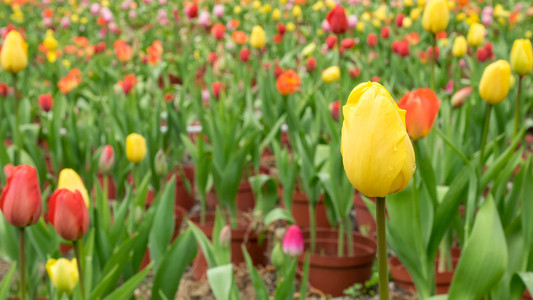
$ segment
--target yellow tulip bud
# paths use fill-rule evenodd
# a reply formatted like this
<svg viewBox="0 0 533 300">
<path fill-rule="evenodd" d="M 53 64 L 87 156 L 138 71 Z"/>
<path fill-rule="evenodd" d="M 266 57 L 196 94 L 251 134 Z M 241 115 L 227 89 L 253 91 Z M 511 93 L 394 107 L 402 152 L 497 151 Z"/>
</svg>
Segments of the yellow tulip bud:
<svg viewBox="0 0 533 300">
<path fill-rule="evenodd" d="M 270 12 L 272 10 L 272 6 L 269 4 L 265 4 L 264 6 L 263 4 L 263 8 L 262 6 L 261 12 L 265 14 Z"/>
<path fill-rule="evenodd" d="M 300 18 L 302 14 L 302 10 L 300 6 L 299 5 L 295 5 L 292 10 L 292 14 L 294 18 Z"/>
<path fill-rule="evenodd" d="M 375 28 L 379 28 L 381 27 L 381 23 L 378 19 L 374 19 L 372 22 L 372 24 Z"/>
<path fill-rule="evenodd" d="M 71 62 L 67 59 L 63 59 L 62 62 L 63 66 L 65 66 L 65 68 L 68 68 L 66 69 L 70 68 L 71 64 Z"/>
<path fill-rule="evenodd" d="M 371 16 L 370 13 L 366 12 L 364 12 L 361 17 L 363 21 L 367 21 L 367 22 L 371 20 Z"/>
<path fill-rule="evenodd" d="M 410 7 L 414 5 L 414 1 L 412 0 L 403 0 L 403 4 L 407 7 Z"/>
<path fill-rule="evenodd" d="M 460 22 L 461 21 L 465 20 L 466 18 L 466 14 L 463 12 L 461 12 L 457 14 L 456 19 L 456 20 Z"/>
<path fill-rule="evenodd" d="M 511 52 L 510 59 L 513 72 L 521 76 L 529 74 L 533 69 L 533 51 L 532 46 L 530 40 L 526 39 L 518 39 L 514 41 L 513 46 Z"/>
<path fill-rule="evenodd" d="M 310 43 L 302 49 L 301 53 L 304 57 L 308 57 L 312 55 L 316 48 L 316 44 L 314 43 Z"/>
<path fill-rule="evenodd" d="M 54 259 L 49 259 L 46 264 L 46 269 L 49 276 L 54 287 L 58 290 L 60 294 L 65 293 L 70 296 L 78 282 L 79 277 L 76 259 L 75 258 L 70 261 L 64 258 L 59 258 L 58 260 Z"/>
<path fill-rule="evenodd" d="M 277 21 L 280 20 L 281 16 L 281 11 L 277 8 L 273 10 L 272 15 L 273 20 Z"/>
<path fill-rule="evenodd" d="M 314 4 L 313 4 L 312 8 L 314 11 L 318 11 L 323 9 L 325 5 L 324 2 L 320 1 L 318 1 Z"/>
<path fill-rule="evenodd" d="M 452 52 L 455 57 L 460 58 L 464 56 L 466 54 L 467 50 L 467 44 L 466 40 L 464 36 L 457 36 L 454 41 Z"/>
<path fill-rule="evenodd" d="M 336 2 L 333 0 L 326 0 L 325 3 L 328 9 L 331 9 L 335 7 L 336 6 Z"/>
<path fill-rule="evenodd" d="M 408 185 L 416 168 L 415 157 L 413 147 L 406 130 L 405 119 L 405 110 L 400 109 L 387 90 L 378 83 L 367 82 L 357 85 L 351 92 L 346 103 L 343 107 L 344 120 L 342 130 L 341 150 L 344 168 L 349 179 L 353 186 L 363 194 L 369 197 L 384 197 L 389 194 L 401 191 Z"/>
<path fill-rule="evenodd" d="M 435 34 L 445 31 L 448 24 L 449 18 L 449 13 L 447 4 L 445 0 L 431 0 L 426 6 L 424 10 L 422 22 L 424 29 L 429 32 Z"/>
<path fill-rule="evenodd" d="M 257 49 L 260 49 L 264 47 L 266 43 L 266 36 L 264 31 L 262 27 L 258 25 L 257 25 L 253 27 L 250 37 L 250 42 L 251 46 Z"/>
<path fill-rule="evenodd" d="M 49 30 L 46 32 L 46 36 L 44 42 L 43 42 L 48 51 L 53 51 L 57 49 L 58 43 L 56 39 L 55 39 L 53 35 L 53 31 Z"/>
<path fill-rule="evenodd" d="M 295 24 L 291 22 L 288 22 L 286 26 L 287 31 L 290 32 L 294 31 L 295 29 Z"/>
<path fill-rule="evenodd" d="M 242 11 L 242 7 L 238 5 L 236 5 L 233 10 L 234 14 L 238 14 L 237 15 L 241 13 Z"/>
<path fill-rule="evenodd" d="M 131 133 L 126 139 L 126 154 L 127 158 L 130 162 L 137 163 L 141 162 L 145 158 L 146 154 L 146 142 L 143 136 L 136 133 Z"/>
<path fill-rule="evenodd" d="M 470 26 L 467 37 L 468 44 L 475 47 L 480 45 L 482 44 L 484 40 L 485 28 L 482 24 L 476 23 Z"/>
<path fill-rule="evenodd" d="M 365 30 L 365 26 L 363 22 L 358 22 L 356 26 L 357 31 L 362 32 Z"/>
<path fill-rule="evenodd" d="M 58 184 L 57 189 L 67 189 L 74 193 L 77 189 L 81 194 L 86 204 L 89 208 L 89 196 L 86 188 L 81 178 L 75 170 L 68 168 L 62 170 L 59 175 Z"/>
<path fill-rule="evenodd" d="M 419 18 L 422 11 L 420 7 L 419 9 L 418 7 L 414 9 L 410 12 L 410 17 L 415 21 L 417 21 Z"/>
<path fill-rule="evenodd" d="M 71 17 L 72 24 L 73 23 L 75 24 L 79 22 L 79 15 L 75 14 L 74 13 Z"/>
<path fill-rule="evenodd" d="M 470 26 L 474 24 L 479 23 L 480 20 L 478 15 L 474 13 L 471 13 L 466 19 L 466 23 Z"/>
<path fill-rule="evenodd" d="M 327 83 L 331 83 L 339 80 L 340 78 L 340 68 L 337 66 L 332 66 L 322 71 L 321 77 L 323 79 L 322 80 Z"/>
<path fill-rule="evenodd" d="M 525 37 L 528 39 L 532 38 L 533 36 L 533 31 L 531 30 L 527 30 L 525 33 Z"/>
<path fill-rule="evenodd" d="M 88 23 L 88 19 L 85 17 L 83 17 L 80 19 L 80 23 L 83 24 L 87 24 Z"/>
<path fill-rule="evenodd" d="M 55 63 L 57 59 L 57 56 L 56 51 L 48 51 L 47 54 L 47 60 L 51 63 Z"/>
<path fill-rule="evenodd" d="M 412 19 L 408 17 L 406 17 L 403 19 L 402 26 L 404 28 L 410 28 L 412 25 Z"/>
<path fill-rule="evenodd" d="M 261 7 L 261 2 L 259 1 L 254 1 L 252 5 L 253 8 L 257 10 Z"/>
<path fill-rule="evenodd" d="M 374 12 L 374 15 L 377 19 L 381 21 L 385 21 L 386 17 L 386 6 L 382 5 Z"/>
<path fill-rule="evenodd" d="M 499 60 L 493 63 L 492 63 L 486 67 L 483 73 L 479 86 L 479 90 L 481 98 L 486 102 L 490 104 L 497 104 L 501 102 L 506 98 L 510 88 L 510 84 L 511 70 L 510 66 L 508 62 L 504 60 Z"/>
<path fill-rule="evenodd" d="M 27 44 L 23 39 L 20 33 L 12 29 L 5 38 L 0 54 L 0 63 L 3 69 L 8 72 L 13 73 L 17 73 L 23 70 L 27 67 L 28 62 L 27 51 Z"/>
</svg>

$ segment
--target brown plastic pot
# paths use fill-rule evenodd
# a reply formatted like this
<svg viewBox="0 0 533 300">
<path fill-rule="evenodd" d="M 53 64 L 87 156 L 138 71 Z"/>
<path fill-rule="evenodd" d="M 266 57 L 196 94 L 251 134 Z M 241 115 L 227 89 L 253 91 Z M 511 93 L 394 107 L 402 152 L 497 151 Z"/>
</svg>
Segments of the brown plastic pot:
<svg viewBox="0 0 533 300">
<path fill-rule="evenodd" d="M 354 197 L 354 205 L 355 209 L 356 219 L 357 226 L 360 232 L 363 232 L 370 236 L 374 236 L 376 232 L 376 223 L 374 218 L 362 198 L 359 192 L 356 190 Z M 369 199 L 375 202 L 375 199 L 371 198 Z"/>
<path fill-rule="evenodd" d="M 304 228 L 310 227 L 309 208 L 309 200 L 306 194 L 298 191 L 295 191 L 293 195 L 293 201 L 291 211 L 293 217 L 295 222 L 299 227 Z M 327 210 L 322 195 L 315 209 L 315 217 L 316 227 L 328 228 L 331 227 L 328 218 L 327 214 Z"/>
<path fill-rule="evenodd" d="M 376 256 L 377 246 L 375 241 L 357 232 L 353 232 L 353 245 L 354 255 L 341 257 L 337 256 L 338 242 L 337 237 L 339 233 L 335 230 L 327 228 L 317 228 L 316 253 L 310 253 L 309 282 L 314 288 L 318 289 L 327 294 L 337 297 L 344 295 L 344 290 L 356 283 L 363 283 L 370 279 L 372 275 L 372 267 Z M 310 245 L 309 230 L 303 230 L 305 247 L 309 249 Z M 299 267 L 302 271 L 305 258 L 305 254 L 298 256 Z"/>
<path fill-rule="evenodd" d="M 460 248 L 451 248 L 452 270 L 442 272 L 438 272 L 439 257 L 437 257 L 435 264 L 436 293 L 440 295 L 441 294 L 447 294 L 451 284 L 456 266 L 459 260 L 461 251 L 460 252 Z M 412 279 L 409 273 L 405 267 L 400 261 L 398 257 L 394 256 L 389 259 L 389 264 L 391 275 L 394 281 L 397 286 L 403 289 L 411 292 L 416 293 L 416 288 Z"/>
<path fill-rule="evenodd" d="M 177 205 L 175 205 L 174 210 L 174 232 L 171 241 L 171 243 L 179 236 L 181 229 L 182 224 L 187 212 L 184 208 Z M 148 247 L 147 248 L 140 266 L 140 270 L 143 270 L 150 262 L 150 253 Z M 147 202 L 146 206 L 147 210 L 148 208 L 152 203 L 154 198 L 147 198 Z"/>
<path fill-rule="evenodd" d="M 193 194 L 194 188 L 194 179 L 195 173 L 194 165 L 183 165 L 182 168 L 184 177 L 183 178 L 178 170 L 176 173 L 176 183 L 175 196 L 176 204 L 182 207 L 188 211 L 194 206 L 195 202 L 194 193 Z M 191 192 L 188 191 L 184 180 L 188 181 L 191 188 Z"/>
<path fill-rule="evenodd" d="M 251 258 L 253 263 L 257 266 L 259 265 L 266 266 L 268 262 L 266 255 L 267 245 L 266 240 L 259 243 L 259 239 L 256 233 L 252 230 L 248 230 L 249 224 L 247 221 L 239 221 L 239 228 L 235 229 L 231 229 L 231 261 L 235 266 L 245 262 L 243 253 L 241 247 L 243 243 Z M 204 224 L 200 224 L 200 214 L 192 214 L 189 219 L 202 230 L 205 235 L 211 240 L 214 226 L 215 214 L 214 212 L 207 212 Z M 196 281 L 202 280 L 206 278 L 206 273 L 208 269 L 208 264 L 200 248 L 198 254 L 193 262 L 193 276 Z"/>
</svg>

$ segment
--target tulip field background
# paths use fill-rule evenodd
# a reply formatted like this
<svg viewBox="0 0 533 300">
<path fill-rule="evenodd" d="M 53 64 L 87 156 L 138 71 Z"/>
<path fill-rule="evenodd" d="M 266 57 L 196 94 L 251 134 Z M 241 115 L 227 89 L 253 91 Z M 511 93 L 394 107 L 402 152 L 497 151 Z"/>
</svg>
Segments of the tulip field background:
<svg viewBox="0 0 533 300">
<path fill-rule="evenodd" d="M 528 0 L 271 0 L 120 0 L 1 0 L 0 9 L 0 299 L 208 299 L 227 300 L 250 299 L 394 299 L 507 300 L 530 299 L 533 288 L 533 54 L 533 3 Z"/>
</svg>

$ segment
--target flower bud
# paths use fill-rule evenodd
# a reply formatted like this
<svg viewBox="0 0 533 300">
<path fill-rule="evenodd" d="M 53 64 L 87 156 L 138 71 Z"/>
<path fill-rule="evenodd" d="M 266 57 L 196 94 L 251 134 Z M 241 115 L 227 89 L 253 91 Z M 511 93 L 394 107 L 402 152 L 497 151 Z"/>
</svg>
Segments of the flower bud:
<svg viewBox="0 0 533 300">
<path fill-rule="evenodd" d="M 17 73 L 25 69 L 28 63 L 28 59 L 27 55 L 28 51 L 27 48 L 28 46 L 19 32 L 15 30 L 11 30 L 6 36 L 3 43 L 0 54 L 0 64 L 3 70 L 7 72 L 13 73 Z"/>
<path fill-rule="evenodd" d="M 532 46 L 530 40 L 526 39 L 518 39 L 514 41 L 513 46 L 511 52 L 510 59 L 513 72 L 521 76 L 527 75 L 532 72 L 533 66 L 533 51 Z"/>
<path fill-rule="evenodd" d="M 250 42 L 251 46 L 257 49 L 260 49 L 264 47 L 266 43 L 266 36 L 264 31 L 262 27 L 258 25 L 257 25 L 253 27 L 250 37 Z"/>
<path fill-rule="evenodd" d="M 340 68 L 337 66 L 332 66 L 324 70 L 323 71 L 321 77 L 323 81 L 327 83 L 331 83 L 339 80 L 340 78 Z"/>
<path fill-rule="evenodd" d="M 508 62 L 504 60 L 499 60 L 493 63 L 492 63 L 486 67 L 483 73 L 479 86 L 479 91 L 482 99 L 486 102 L 490 104 L 497 104 L 501 102 L 506 98 L 510 88 L 511 82 L 511 70 L 510 66 Z"/>
<path fill-rule="evenodd" d="M 64 239 L 70 241 L 75 241 L 84 236 L 88 229 L 89 225 L 89 214 L 88 209 L 79 190 L 72 192 L 66 189 L 58 189 L 51 196 L 49 204 L 49 208 L 48 219 L 58 234 Z"/>
<path fill-rule="evenodd" d="M 464 56 L 466 54 L 467 50 L 467 44 L 466 40 L 464 36 L 457 36 L 454 41 L 453 45 L 452 52 L 455 57 L 460 58 Z"/>
<path fill-rule="evenodd" d="M 279 270 L 283 267 L 284 261 L 284 255 L 282 247 L 280 243 L 276 243 L 272 250 L 271 257 L 271 262 L 277 270 Z"/>
<path fill-rule="evenodd" d="M 52 96 L 49 94 L 44 94 L 39 96 L 38 101 L 40 107 L 43 111 L 48 112 L 51 110 L 52 110 L 54 102 Z"/>
<path fill-rule="evenodd" d="M 485 27 L 482 24 L 476 23 L 470 26 L 467 37 L 468 44 L 474 47 L 478 46 L 482 44 L 484 40 L 485 31 Z"/>
<path fill-rule="evenodd" d="M 17 227 L 23 227 L 35 224 L 41 216 L 42 208 L 42 201 L 40 188 L 36 169 L 28 165 L 23 165 L 14 167 L 6 165 L 4 169 L 7 177 L 7 183 L 2 192 L 0 199 L 0 208 L 7 222 Z"/>
<path fill-rule="evenodd" d="M 445 30 L 448 24 L 449 18 L 449 13 L 448 6 L 445 0 L 432 0 L 426 4 L 423 15 L 422 23 L 425 30 L 431 33 L 436 34 Z"/>
<path fill-rule="evenodd" d="M 146 142 L 143 136 L 136 133 L 131 133 L 126 139 L 126 154 L 127 158 L 130 162 L 137 163 L 141 162 L 145 158 L 146 154 Z"/>
<path fill-rule="evenodd" d="M 54 287 L 58 290 L 60 294 L 65 293 L 70 296 L 78 282 L 79 276 L 78 272 L 76 259 L 74 258 L 70 261 L 64 258 L 60 258 L 58 259 L 49 259 L 46 264 L 46 270 L 49 276 Z"/>
<path fill-rule="evenodd" d="M 154 163 L 155 171 L 158 176 L 163 177 L 167 175 L 168 173 L 168 163 L 167 158 L 162 150 L 160 149 L 156 154 Z"/>
<path fill-rule="evenodd" d="M 229 225 L 225 225 L 222 229 L 219 234 L 219 244 L 223 247 L 229 247 L 231 242 L 231 228 Z"/>
<path fill-rule="evenodd" d="M 458 91 L 452 96 L 451 101 L 452 106 L 456 108 L 462 106 L 463 104 L 471 93 L 472 91 L 472 87 L 467 87 L 463 88 Z"/>
<path fill-rule="evenodd" d="M 282 247 L 283 245 L 283 252 L 293 257 L 297 256 L 304 251 L 304 244 L 303 237 L 302 233 L 300 229 L 297 225 L 291 225 L 288 229 L 284 237 Z"/>
<path fill-rule="evenodd" d="M 115 155 L 113 147 L 111 145 L 107 145 L 102 148 L 102 151 L 99 160 L 99 169 L 102 173 L 107 174 L 113 168 L 115 161 Z"/>
</svg>

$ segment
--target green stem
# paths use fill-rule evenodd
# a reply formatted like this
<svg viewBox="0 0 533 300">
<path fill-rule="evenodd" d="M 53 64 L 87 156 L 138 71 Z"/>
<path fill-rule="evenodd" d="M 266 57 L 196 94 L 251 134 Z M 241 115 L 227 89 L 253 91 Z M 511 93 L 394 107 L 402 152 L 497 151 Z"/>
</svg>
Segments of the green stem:
<svg viewBox="0 0 533 300">
<path fill-rule="evenodd" d="M 315 253 L 316 243 L 316 229 L 315 210 L 315 205 L 310 203 L 309 207 L 309 211 L 310 215 L 309 214 L 310 222 L 310 228 L 311 246 L 311 253 Z"/>
<path fill-rule="evenodd" d="M 13 85 L 13 90 L 15 110 L 14 113 L 15 120 L 14 137 L 14 143 L 16 147 L 14 154 L 14 164 L 22 164 L 22 148 L 23 146 L 21 141 L 20 126 L 19 105 L 19 101 L 17 95 L 17 73 L 12 73 Z"/>
<path fill-rule="evenodd" d="M 486 109 L 486 113 L 484 127 L 482 139 L 480 149 L 479 165 L 480 175 L 482 172 L 484 155 L 486 143 L 487 140 L 490 123 L 490 118 L 492 107 L 490 103 Z"/>
<path fill-rule="evenodd" d="M 435 90 L 435 56 L 436 40 L 436 36 L 434 35 L 432 35 L 432 54 L 430 58 L 429 57 L 431 64 L 431 88 L 434 92 Z"/>
<path fill-rule="evenodd" d="M 518 87 L 516 102 L 515 113 L 514 128 L 513 135 L 513 139 L 515 138 L 518 132 L 518 128 L 520 120 L 520 108 L 521 92 L 522 86 L 523 76 L 519 76 Z"/>
<path fill-rule="evenodd" d="M 389 300 L 388 281 L 387 256 L 386 239 L 385 216 L 385 197 L 376 197 L 376 208 L 377 228 L 378 250 L 378 259 L 379 281 L 379 290 L 380 300 Z"/>
<path fill-rule="evenodd" d="M 26 294 L 25 273 L 25 231 L 24 233 L 25 228 L 21 227 L 20 229 L 19 227 L 19 260 L 20 266 L 19 264 L 20 270 L 20 298 L 21 300 L 25 300 L 26 298 Z"/>
<path fill-rule="evenodd" d="M 337 253 L 338 257 L 342 257 L 344 253 L 344 226 L 341 221 L 340 223 L 339 221 L 338 239 L 338 249 Z"/>
<path fill-rule="evenodd" d="M 81 264 L 81 257 L 79 247 L 79 240 L 77 240 L 73 242 L 77 264 L 78 271 L 79 277 L 80 288 L 82 297 L 83 300 L 85 300 L 85 292 L 84 279 Z"/>
<path fill-rule="evenodd" d="M 346 218 L 345 222 L 346 230 L 345 228 L 347 238 L 347 242 L 348 256 L 350 256 L 350 257 L 354 255 L 353 242 L 352 225 L 350 217 Z"/>
</svg>

